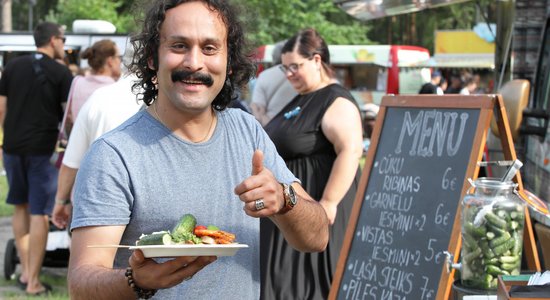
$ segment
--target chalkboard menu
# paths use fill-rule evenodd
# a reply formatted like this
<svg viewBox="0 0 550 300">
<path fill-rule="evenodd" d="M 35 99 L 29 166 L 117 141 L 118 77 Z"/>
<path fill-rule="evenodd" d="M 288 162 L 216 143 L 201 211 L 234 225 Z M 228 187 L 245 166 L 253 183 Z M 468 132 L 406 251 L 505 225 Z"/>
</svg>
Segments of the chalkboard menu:
<svg viewBox="0 0 550 300">
<path fill-rule="evenodd" d="M 373 139 L 357 197 L 336 274 L 329 299 L 436 299 L 446 257 L 444 251 L 456 252 L 459 233 L 460 221 L 456 218 L 460 210 L 460 202 L 468 187 L 467 179 L 477 172 L 476 161 L 481 159 L 485 135 L 494 102 L 492 97 L 482 96 L 473 98 L 456 96 L 387 96 L 383 100 Z"/>
</svg>

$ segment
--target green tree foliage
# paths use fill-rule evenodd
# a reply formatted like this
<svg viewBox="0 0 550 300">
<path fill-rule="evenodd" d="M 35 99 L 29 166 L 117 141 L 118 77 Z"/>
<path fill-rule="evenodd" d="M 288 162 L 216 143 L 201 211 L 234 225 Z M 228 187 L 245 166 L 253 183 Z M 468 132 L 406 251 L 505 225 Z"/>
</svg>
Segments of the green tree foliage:
<svg viewBox="0 0 550 300">
<path fill-rule="evenodd" d="M 232 0 L 242 8 L 242 19 L 247 25 L 248 36 L 253 46 L 273 43 L 287 38 L 304 28 L 311 27 L 316 28 L 329 44 L 366 44 L 371 43 L 367 37 L 369 27 L 340 10 L 331 0 L 272 0 L 268 1 L 260 0 Z M 66 25 L 69 31 L 75 19 L 100 19 L 109 21 L 115 25 L 118 33 L 134 32 L 138 26 L 134 18 L 140 14 L 136 12 L 136 7 L 142 9 L 146 1 L 118 0 L 57 0 L 56 6 L 50 9 L 47 19 Z"/>
<path fill-rule="evenodd" d="M 300 30 L 309 27 L 314 27 L 329 44 L 370 44 L 370 40 L 366 37 L 370 27 L 354 19 L 335 6 L 331 0 L 272 0 L 268 1 L 262 0 L 233 0 L 240 4 L 244 13 L 243 20 L 247 25 L 249 35 L 248 37 L 254 45 L 270 44 L 288 38 Z"/>
<path fill-rule="evenodd" d="M 29 1 L 20 1 L 12 0 L 12 27 L 14 31 L 28 31 L 29 27 Z M 58 0 L 45 1 L 41 1 L 37 0 L 35 5 L 32 6 L 32 16 L 33 14 L 32 26 L 33 28 L 40 22 L 45 20 L 45 17 L 48 12 L 57 5 Z"/>
<path fill-rule="evenodd" d="M 438 30 L 471 30 L 479 22 L 496 22 L 495 17 L 496 4 L 494 0 L 478 0 L 472 1 L 423 10 L 418 12 L 388 17 L 367 21 L 372 28 L 368 36 L 372 40 L 376 41 L 382 44 L 404 44 L 421 46 L 427 48 L 433 53 L 435 33 Z"/>
<path fill-rule="evenodd" d="M 59 23 L 67 26 L 67 30 L 72 31 L 72 22 L 77 19 L 85 19 L 104 20 L 113 23 L 117 28 L 117 33 L 125 33 L 135 30 L 135 24 L 132 12 L 131 5 L 128 5 L 127 1 L 117 0 L 59 0 L 55 9 L 50 10 L 46 18 L 47 20 Z M 118 11 L 122 7 L 126 7 L 126 11 Z"/>
</svg>

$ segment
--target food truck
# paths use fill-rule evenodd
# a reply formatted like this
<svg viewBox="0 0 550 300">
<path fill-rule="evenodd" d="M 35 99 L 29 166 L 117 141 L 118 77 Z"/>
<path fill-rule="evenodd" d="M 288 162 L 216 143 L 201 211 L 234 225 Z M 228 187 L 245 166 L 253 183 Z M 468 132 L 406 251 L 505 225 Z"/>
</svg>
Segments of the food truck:
<svg viewBox="0 0 550 300">
<path fill-rule="evenodd" d="M 338 79 L 344 86 L 350 90 L 360 105 L 370 103 L 380 104 L 382 96 L 389 94 L 417 94 L 423 83 L 429 81 L 430 69 L 422 66 L 430 59 L 429 50 L 421 47 L 402 45 L 329 45 L 331 64 L 334 68 Z M 257 49 L 256 57 L 260 71 L 272 63 L 272 53 L 275 45 L 264 45 Z"/>
</svg>

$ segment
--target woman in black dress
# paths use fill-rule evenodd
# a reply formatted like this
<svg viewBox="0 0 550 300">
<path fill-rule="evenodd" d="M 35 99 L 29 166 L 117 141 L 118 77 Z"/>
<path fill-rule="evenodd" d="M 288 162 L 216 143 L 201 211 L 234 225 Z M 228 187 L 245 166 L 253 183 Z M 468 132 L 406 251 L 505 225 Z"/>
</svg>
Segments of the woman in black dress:
<svg viewBox="0 0 550 300">
<path fill-rule="evenodd" d="M 287 41 L 282 50 L 282 70 L 299 94 L 277 115 L 267 124 L 265 128 L 289 168 L 301 181 L 307 192 L 323 206 L 331 223 L 329 244 L 323 253 L 307 253 L 299 252 L 290 247 L 274 224 L 267 218 L 261 218 L 261 253 L 262 299 L 323 299 L 327 297 L 333 277 L 359 180 L 359 160 L 362 154 L 362 129 L 359 109 L 351 94 L 335 81 L 331 67 L 328 46 L 315 30 L 308 29 L 302 31 Z"/>
</svg>

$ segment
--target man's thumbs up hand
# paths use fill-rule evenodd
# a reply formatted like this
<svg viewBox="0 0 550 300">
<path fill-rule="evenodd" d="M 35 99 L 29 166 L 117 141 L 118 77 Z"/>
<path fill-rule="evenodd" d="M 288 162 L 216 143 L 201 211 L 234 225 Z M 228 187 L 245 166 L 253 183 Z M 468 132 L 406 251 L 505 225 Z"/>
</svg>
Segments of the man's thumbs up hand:
<svg viewBox="0 0 550 300">
<path fill-rule="evenodd" d="M 277 213 L 281 208 L 284 201 L 282 186 L 276 179 L 270 170 L 264 167 L 263 162 L 264 156 L 262 150 L 256 150 L 252 157 L 252 172 L 251 176 L 242 181 L 240 184 L 236 186 L 234 192 L 244 204 L 243 208 L 246 214 L 255 217 L 263 217 L 270 216 Z"/>
<path fill-rule="evenodd" d="M 264 169 L 263 164 L 263 152 L 260 150 L 256 150 L 253 155 L 252 160 L 252 175 L 259 175 L 263 170 Z"/>
</svg>

